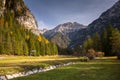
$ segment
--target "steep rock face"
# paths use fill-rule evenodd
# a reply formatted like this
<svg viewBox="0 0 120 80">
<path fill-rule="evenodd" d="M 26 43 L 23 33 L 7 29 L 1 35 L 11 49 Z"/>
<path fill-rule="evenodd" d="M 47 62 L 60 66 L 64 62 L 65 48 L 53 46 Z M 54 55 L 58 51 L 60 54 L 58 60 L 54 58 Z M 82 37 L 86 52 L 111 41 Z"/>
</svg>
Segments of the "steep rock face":
<svg viewBox="0 0 120 80">
<path fill-rule="evenodd" d="M 38 26 L 34 16 L 32 15 L 30 11 L 26 6 L 27 5 L 25 5 L 23 0 L 0 0 L 0 16 L 5 16 L 5 12 L 6 14 L 8 11 L 13 14 L 14 14 L 15 19 L 22 25 L 23 25 L 28 29 L 34 29 L 32 30 L 37 29 Z"/>
<path fill-rule="evenodd" d="M 0 0 L 0 16 L 3 16 L 4 13 L 6 0 Z"/>
<path fill-rule="evenodd" d="M 51 41 L 52 42 L 56 44 L 60 47 L 63 48 L 67 48 L 69 46 L 70 42 L 69 38 L 59 32 L 57 33 L 50 39 Z"/>
<path fill-rule="evenodd" d="M 62 45 L 59 45 L 64 43 L 65 47 L 68 47 L 71 43 L 72 39 L 73 41 L 74 36 L 73 36 L 75 32 L 80 31 L 78 30 L 84 29 L 87 27 L 76 22 L 71 23 L 73 22 L 69 22 L 67 23 L 61 24 L 54 28 L 54 29 L 46 31 L 43 35 L 48 39 L 53 42 L 57 44 L 58 44 L 59 47 L 62 47 Z M 57 39 L 61 38 L 60 39 L 60 40 Z M 59 32 L 59 36 L 58 34 Z"/>
<path fill-rule="evenodd" d="M 116 27 L 120 29 L 120 0 L 118 2 L 109 9 L 103 13 L 102 14 L 101 16 L 90 24 L 88 26 L 91 31 L 92 32 L 96 31 L 100 32 L 102 28 L 108 27 L 110 25 L 114 25 L 112 26 Z"/>
<path fill-rule="evenodd" d="M 70 35 L 69 34 L 69 33 L 77 31 L 81 29 L 85 28 L 87 27 L 76 22 L 71 23 L 73 22 L 69 22 L 67 23 L 61 24 L 54 28 L 54 29 L 46 31 L 44 34 L 45 36 L 52 36 L 57 33 L 59 32 L 66 36 Z M 53 35 L 51 35 L 51 34 L 52 34 Z"/>
<path fill-rule="evenodd" d="M 107 28 L 109 25 L 113 25 L 112 26 L 117 28 L 120 29 L 120 0 L 118 2 L 114 4 L 111 8 L 101 14 L 101 16 L 90 24 L 88 26 L 86 29 L 82 29 L 76 32 L 75 32 L 73 36 L 75 36 L 71 44 L 71 46 L 80 45 L 83 43 L 88 35 L 92 36 L 95 32 L 97 32 L 101 33 L 103 29 L 103 28 Z"/>
<path fill-rule="evenodd" d="M 58 25 L 55 29 L 52 30 L 56 32 L 60 32 L 64 35 L 67 35 L 72 32 L 77 31 L 83 28 L 85 28 L 85 26 L 80 24 L 76 22 L 71 23 L 73 22 L 70 22 L 62 24 Z"/>
</svg>

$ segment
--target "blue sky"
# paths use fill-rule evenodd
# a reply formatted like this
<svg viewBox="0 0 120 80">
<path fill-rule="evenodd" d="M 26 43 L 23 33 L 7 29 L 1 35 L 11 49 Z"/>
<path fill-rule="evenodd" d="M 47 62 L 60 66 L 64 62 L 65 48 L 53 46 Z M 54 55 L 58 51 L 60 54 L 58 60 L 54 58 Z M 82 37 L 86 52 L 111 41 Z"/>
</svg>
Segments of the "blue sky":
<svg viewBox="0 0 120 80">
<path fill-rule="evenodd" d="M 46 29 L 51 29 L 55 27 L 59 24 L 61 24 L 67 22 L 79 22 L 80 24 L 87 25 L 100 16 L 100 14 L 108 9 L 119 0 L 24 0 L 26 4 L 31 11 L 34 16 L 36 17 L 39 27 L 39 29 L 48 28 Z"/>
</svg>

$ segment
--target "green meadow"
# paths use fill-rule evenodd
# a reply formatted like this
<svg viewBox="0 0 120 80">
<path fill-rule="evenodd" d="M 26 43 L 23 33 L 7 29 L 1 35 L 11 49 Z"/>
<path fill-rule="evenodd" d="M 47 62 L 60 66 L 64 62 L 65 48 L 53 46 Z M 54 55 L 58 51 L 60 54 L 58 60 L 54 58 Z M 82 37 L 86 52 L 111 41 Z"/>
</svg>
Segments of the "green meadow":
<svg viewBox="0 0 120 80">
<path fill-rule="evenodd" d="M 50 71 L 46 72 L 39 73 L 24 77 L 17 78 L 15 79 L 11 79 L 14 80 L 120 80 L 120 60 L 117 60 L 116 57 L 105 57 L 101 58 L 97 58 L 94 60 L 87 62 L 78 62 L 75 64 L 63 67 L 58 68 Z"/>
<path fill-rule="evenodd" d="M 79 58 L 78 57 L 68 56 L 43 56 L 39 57 L 27 56 L 0 56 L 0 75 L 12 74 L 16 73 L 23 72 L 38 68 L 43 68 L 47 67 L 51 65 L 63 64 L 69 62 L 74 62 L 79 61 Z"/>
</svg>

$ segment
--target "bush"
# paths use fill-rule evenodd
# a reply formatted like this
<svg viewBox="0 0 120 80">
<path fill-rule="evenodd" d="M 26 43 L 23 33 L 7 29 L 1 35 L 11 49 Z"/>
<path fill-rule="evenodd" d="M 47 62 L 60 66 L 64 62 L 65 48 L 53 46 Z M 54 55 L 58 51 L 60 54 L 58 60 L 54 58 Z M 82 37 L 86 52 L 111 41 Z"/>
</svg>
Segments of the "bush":
<svg viewBox="0 0 120 80">
<path fill-rule="evenodd" d="M 88 62 L 89 60 L 89 58 L 87 57 L 84 57 L 80 58 L 80 61 L 83 62 Z"/>
<path fill-rule="evenodd" d="M 95 53 L 96 57 L 103 57 L 104 56 L 104 52 L 97 52 Z"/>
<path fill-rule="evenodd" d="M 95 54 L 95 50 L 93 49 L 89 49 L 86 55 L 89 59 L 90 60 L 91 60 L 95 59 L 96 55 Z"/>
</svg>

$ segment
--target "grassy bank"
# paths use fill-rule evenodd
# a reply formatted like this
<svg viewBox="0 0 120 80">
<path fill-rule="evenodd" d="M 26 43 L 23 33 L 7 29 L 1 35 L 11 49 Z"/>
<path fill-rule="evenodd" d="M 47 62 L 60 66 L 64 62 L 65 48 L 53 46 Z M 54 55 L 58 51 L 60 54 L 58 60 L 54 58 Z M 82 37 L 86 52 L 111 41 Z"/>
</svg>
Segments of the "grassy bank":
<svg viewBox="0 0 120 80">
<path fill-rule="evenodd" d="M 80 58 L 69 56 L 47 56 L 41 57 L 43 56 L 39 57 L 37 57 L 27 56 L 29 57 L 25 56 L 0 56 L 0 75 L 3 75 L 16 73 L 26 71 L 31 70 L 35 68 L 39 68 L 42 67 L 42 68 L 52 65 L 61 64 L 73 61 L 74 63 L 74 61 L 78 61 L 79 59 Z"/>
<path fill-rule="evenodd" d="M 95 60 L 88 62 L 79 62 L 75 64 L 69 66 L 63 67 L 50 71 L 36 74 L 25 77 L 17 78 L 12 80 L 120 80 L 120 60 L 118 60 L 114 57 L 108 57 L 110 58 L 105 57 L 103 58 L 98 58 Z"/>
</svg>

